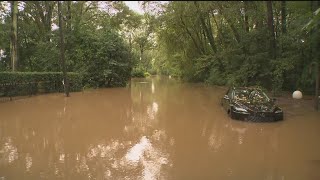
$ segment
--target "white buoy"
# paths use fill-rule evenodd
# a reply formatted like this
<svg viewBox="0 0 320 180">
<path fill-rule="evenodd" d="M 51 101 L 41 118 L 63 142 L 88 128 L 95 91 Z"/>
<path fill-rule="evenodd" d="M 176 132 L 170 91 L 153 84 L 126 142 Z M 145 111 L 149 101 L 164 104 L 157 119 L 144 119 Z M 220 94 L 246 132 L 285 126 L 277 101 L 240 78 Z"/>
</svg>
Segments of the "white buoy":
<svg viewBox="0 0 320 180">
<path fill-rule="evenodd" d="M 171 79 L 171 75 L 169 75 L 169 79 Z"/>
<path fill-rule="evenodd" d="M 302 98 L 302 94 L 301 91 L 300 91 L 297 90 L 293 92 L 292 97 L 295 99 L 301 99 Z"/>
</svg>

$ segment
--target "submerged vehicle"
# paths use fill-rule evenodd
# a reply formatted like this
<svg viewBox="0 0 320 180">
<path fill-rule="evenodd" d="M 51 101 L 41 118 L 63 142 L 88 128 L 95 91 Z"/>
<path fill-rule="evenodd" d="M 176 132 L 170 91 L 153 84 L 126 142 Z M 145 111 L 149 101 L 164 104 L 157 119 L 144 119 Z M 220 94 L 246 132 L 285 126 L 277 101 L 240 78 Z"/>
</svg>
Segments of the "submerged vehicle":
<svg viewBox="0 0 320 180">
<path fill-rule="evenodd" d="M 229 89 L 221 100 L 221 104 L 227 112 L 229 116 L 233 119 L 261 122 L 268 121 L 268 122 L 272 121 L 276 121 L 283 120 L 283 112 L 281 108 L 275 105 L 275 99 L 270 99 L 260 88 L 238 87 L 233 87 Z"/>
</svg>

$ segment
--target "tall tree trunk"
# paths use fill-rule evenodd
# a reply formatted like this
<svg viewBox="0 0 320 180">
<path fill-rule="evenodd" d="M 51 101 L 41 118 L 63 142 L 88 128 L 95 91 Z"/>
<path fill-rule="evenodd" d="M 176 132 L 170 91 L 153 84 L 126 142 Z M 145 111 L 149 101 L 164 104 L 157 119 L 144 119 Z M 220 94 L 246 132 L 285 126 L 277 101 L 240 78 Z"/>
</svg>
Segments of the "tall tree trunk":
<svg viewBox="0 0 320 180">
<path fill-rule="evenodd" d="M 223 13 L 223 7 L 219 4 L 218 3 L 219 9 L 219 11 L 225 20 L 226 20 L 230 27 L 237 42 L 240 43 L 240 36 L 237 30 L 234 25 L 228 17 L 224 15 L 226 14 Z"/>
<path fill-rule="evenodd" d="M 199 6 L 197 2 L 198 1 L 194 1 L 194 5 L 195 5 L 199 14 L 200 21 L 206 33 L 207 37 L 209 41 L 209 43 L 214 53 L 218 52 L 217 51 L 217 50 L 214 39 L 211 29 L 212 28 L 208 26 L 211 26 L 211 23 L 209 23 L 207 26 L 206 24 L 204 15 L 200 9 L 199 10 Z M 210 19 L 208 20 L 210 21 Z"/>
<path fill-rule="evenodd" d="M 272 1 L 266 1 L 267 7 L 267 22 L 269 30 L 270 37 L 269 44 L 269 52 L 272 58 L 275 59 L 276 57 L 276 45 L 274 29 L 273 11 L 272 6 Z"/>
<path fill-rule="evenodd" d="M 264 16 L 263 18 L 261 14 L 262 9 L 262 5 L 263 5 L 261 2 L 257 1 L 253 1 L 250 3 L 253 8 L 254 11 L 253 12 L 252 21 L 253 19 L 253 24 L 252 28 L 256 30 L 260 30 L 263 29 L 263 20 Z"/>
<path fill-rule="evenodd" d="M 70 38 L 72 30 L 71 23 L 71 1 L 68 1 L 64 3 L 67 3 L 67 7 L 66 18 L 67 19 L 66 24 L 66 51 L 68 52 L 70 50 L 71 46 L 70 42 Z"/>
<path fill-rule="evenodd" d="M 140 63 L 142 64 L 146 63 L 144 61 L 144 46 L 145 48 L 144 44 L 139 44 L 140 50 Z M 145 72 L 147 68 L 144 66 L 143 65 Z"/>
<path fill-rule="evenodd" d="M 139 46 L 140 48 L 140 59 L 143 63 L 143 59 L 144 49 L 143 45 L 140 44 Z"/>
<path fill-rule="evenodd" d="M 18 7 L 18 2 L 16 1 L 12 1 L 11 4 L 11 15 L 12 19 L 11 32 L 10 51 L 11 49 L 11 59 L 12 71 L 16 71 L 17 69 L 17 61 L 18 63 L 17 54 L 17 25 Z"/>
<path fill-rule="evenodd" d="M 281 18 L 282 32 L 284 35 L 287 31 L 286 26 L 286 1 L 281 1 Z"/>
<path fill-rule="evenodd" d="M 192 27 L 193 33 L 195 34 L 197 41 L 198 39 L 199 45 L 200 47 L 203 52 L 203 54 L 207 53 L 205 51 L 205 45 L 206 47 L 205 43 L 205 39 L 203 39 L 202 32 L 201 33 L 201 28 L 197 28 L 196 26 L 198 26 L 194 24 Z"/>
<path fill-rule="evenodd" d="M 193 36 L 192 35 L 192 34 L 185 23 L 184 22 L 181 14 L 180 17 L 181 22 L 187 33 L 190 37 L 192 40 L 192 41 L 198 50 L 203 54 L 204 53 L 204 49 L 202 48 L 201 47 L 197 42 Z"/>
<path fill-rule="evenodd" d="M 42 33 L 43 37 L 42 37 L 45 41 L 50 42 L 51 36 L 51 28 L 53 11 L 55 4 L 55 2 L 51 2 L 47 1 L 43 2 L 37 1 L 35 1 L 33 2 L 36 8 L 36 10 L 40 19 L 37 18 L 39 26 L 41 26 Z"/>
<path fill-rule="evenodd" d="M 233 23 L 223 12 L 223 6 L 219 4 L 218 3 L 219 11 L 220 13 L 227 22 L 230 27 L 235 38 L 237 42 L 238 43 L 240 44 L 241 43 L 241 39 L 240 35 L 237 30 Z M 249 52 L 248 51 L 245 46 L 242 45 L 241 49 L 242 49 L 245 55 Z"/>
<path fill-rule="evenodd" d="M 67 29 L 70 34 L 71 30 L 71 16 L 72 18 L 71 13 L 71 1 L 67 1 Z"/>
<path fill-rule="evenodd" d="M 223 42 L 224 37 L 223 36 L 222 31 L 219 24 L 218 23 L 214 14 L 215 13 L 212 13 L 212 17 L 214 21 L 217 28 L 218 34 L 217 36 L 219 41 L 220 41 L 220 44 L 221 46 L 224 45 L 224 40 Z"/>
<path fill-rule="evenodd" d="M 248 15 L 247 10 L 248 12 L 247 8 L 248 10 L 248 2 L 246 1 L 244 1 L 244 23 L 245 31 L 248 32 L 249 32 L 249 26 L 248 19 Z"/>
<path fill-rule="evenodd" d="M 62 12 L 61 3 L 62 2 L 58 1 L 58 5 L 59 23 L 60 41 L 60 59 L 62 64 L 63 74 L 64 88 L 66 96 L 69 97 L 69 82 L 67 76 L 65 61 L 65 57 L 64 50 L 65 52 L 64 43 L 64 36 L 62 18 Z"/>
<path fill-rule="evenodd" d="M 279 36 L 279 32 L 280 32 L 282 28 L 281 29 L 282 25 L 280 28 L 280 17 L 281 19 L 280 13 L 277 8 L 274 8 L 273 18 L 274 22 L 274 27 L 275 39 L 277 40 Z"/>
<path fill-rule="evenodd" d="M 311 56 L 313 60 L 313 62 L 315 73 L 315 93 L 314 106 L 315 110 L 319 110 L 319 86 L 320 76 L 319 72 L 320 54 L 319 52 L 320 44 L 319 40 L 320 36 L 320 27 L 319 22 L 315 27 L 315 28 L 311 30 L 311 35 L 312 39 L 311 46 Z M 311 1 L 311 9 L 313 16 L 314 14 L 314 13 L 319 7 L 320 9 L 320 2 L 318 1 Z M 313 17 L 314 19 L 314 16 Z"/>
<path fill-rule="evenodd" d="M 47 2 L 46 0 L 45 4 L 46 2 L 46 8 L 48 12 L 46 12 L 45 17 L 46 23 L 45 21 L 46 26 L 46 30 L 47 42 L 50 42 L 51 38 L 51 31 L 52 17 L 53 11 L 55 4 L 55 2 Z"/>
</svg>

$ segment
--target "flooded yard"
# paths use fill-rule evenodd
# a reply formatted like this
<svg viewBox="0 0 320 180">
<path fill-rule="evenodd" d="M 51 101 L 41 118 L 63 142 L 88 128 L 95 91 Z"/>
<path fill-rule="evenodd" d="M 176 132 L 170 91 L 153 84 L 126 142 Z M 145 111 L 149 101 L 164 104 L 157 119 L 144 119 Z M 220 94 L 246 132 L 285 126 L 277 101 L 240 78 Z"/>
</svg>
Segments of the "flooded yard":
<svg viewBox="0 0 320 180">
<path fill-rule="evenodd" d="M 27 179 L 141 179 L 149 180 L 158 179 L 180 180 L 193 179 L 223 179 L 245 180 L 249 179 L 270 180 L 312 180 L 320 179 L 320 112 L 315 112 L 312 107 L 313 103 L 311 99 L 295 100 L 288 98 L 279 98 L 277 104 L 284 109 L 284 121 L 272 123 L 254 123 L 231 120 L 220 105 L 220 99 L 224 94 L 226 89 L 222 87 L 209 87 L 199 84 L 180 83 L 168 78 L 153 77 L 145 79 L 132 79 L 131 88 L 116 88 L 92 90 L 76 93 L 71 93 L 71 98 L 66 98 L 61 94 L 50 94 L 0 103 L 0 180 Z"/>
</svg>

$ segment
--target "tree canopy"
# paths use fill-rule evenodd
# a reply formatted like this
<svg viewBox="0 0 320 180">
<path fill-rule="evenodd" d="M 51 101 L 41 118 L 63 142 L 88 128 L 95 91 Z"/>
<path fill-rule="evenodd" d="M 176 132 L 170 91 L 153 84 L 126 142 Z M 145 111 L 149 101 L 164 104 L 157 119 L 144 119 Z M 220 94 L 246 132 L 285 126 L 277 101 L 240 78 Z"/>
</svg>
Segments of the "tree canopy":
<svg viewBox="0 0 320 180">
<path fill-rule="evenodd" d="M 134 63 L 138 57 L 132 49 L 134 40 L 127 41 L 127 37 L 140 27 L 140 23 L 143 16 L 132 11 L 123 2 L 113 1 L 66 1 L 61 3 L 61 10 L 63 13 L 62 21 L 65 48 L 65 52 L 67 71 L 80 73 L 84 76 L 85 84 L 88 86 L 98 87 L 105 86 L 123 86 L 131 76 L 130 72 Z M 1 71 L 10 71 L 13 67 L 11 61 L 13 54 L 11 50 L 13 46 L 9 44 L 16 42 L 18 51 L 18 61 L 15 66 L 18 71 L 43 72 L 53 72 L 62 70 L 59 53 L 59 44 L 58 1 L 21 1 L 15 2 L 19 8 L 17 15 L 17 40 L 12 40 L 12 19 L 14 14 L 10 8 L 13 7 L 9 2 L 3 1 L 0 7 L 0 24 L 1 28 L 0 37 L 1 42 L 0 47 L 1 51 L 0 68 Z"/>
<path fill-rule="evenodd" d="M 312 64 L 319 61 L 319 14 L 319 2 L 315 1 L 199 1 L 169 1 L 165 3 L 157 1 L 147 1 L 139 2 L 145 13 L 141 15 L 130 9 L 123 1 L 70 1 L 62 3 L 64 30 L 65 51 L 67 71 L 81 72 L 87 85 L 96 87 L 124 85 L 131 75 L 131 70 L 176 76 L 183 80 L 195 82 L 205 82 L 211 84 L 248 86 L 257 85 L 277 91 L 282 89 L 286 90 L 301 89 L 307 91 L 313 91 L 315 73 L 309 69 Z M 59 62 L 59 43 L 57 1 L 19 1 L 17 16 L 17 52 L 18 60 L 16 70 L 21 71 L 61 71 L 61 62 Z M 12 20 L 15 13 L 11 13 L 9 2 L 4 1 L 0 2 L 0 52 L 0 71 L 7 71 L 12 69 L 11 56 L 12 44 Z"/>
<path fill-rule="evenodd" d="M 247 86 L 258 85 L 275 90 L 285 89 L 290 90 L 296 89 L 313 90 L 314 77 L 309 71 L 310 65 L 315 61 L 319 62 L 319 3 L 314 1 L 281 1 L 250 1 L 220 1 L 206 2 L 202 1 L 186 2 L 172 1 L 165 6 L 164 13 L 159 16 L 160 25 L 157 30 L 158 48 L 157 67 L 162 73 L 175 75 L 189 81 L 204 82 L 221 85 L 234 85 Z"/>
</svg>

